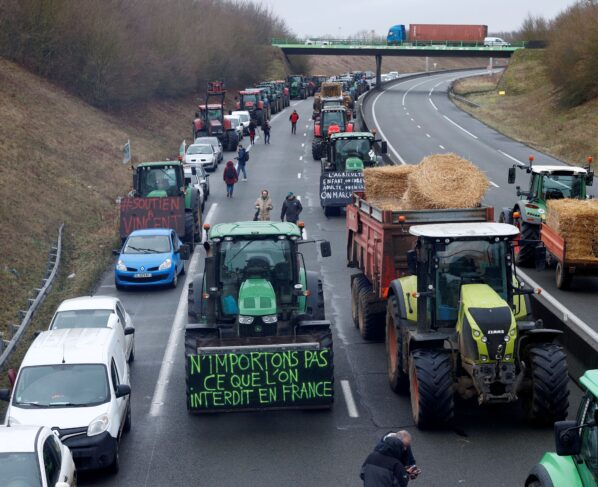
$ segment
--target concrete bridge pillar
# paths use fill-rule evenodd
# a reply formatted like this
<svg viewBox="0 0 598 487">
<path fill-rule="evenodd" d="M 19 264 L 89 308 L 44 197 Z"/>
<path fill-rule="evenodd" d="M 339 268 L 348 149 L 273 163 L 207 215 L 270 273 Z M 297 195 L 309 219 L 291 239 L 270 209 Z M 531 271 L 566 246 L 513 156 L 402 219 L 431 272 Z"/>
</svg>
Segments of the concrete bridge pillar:
<svg viewBox="0 0 598 487">
<path fill-rule="evenodd" d="M 380 54 L 376 54 L 375 59 L 376 57 L 376 89 L 381 89 L 381 75 L 382 55 Z"/>
</svg>

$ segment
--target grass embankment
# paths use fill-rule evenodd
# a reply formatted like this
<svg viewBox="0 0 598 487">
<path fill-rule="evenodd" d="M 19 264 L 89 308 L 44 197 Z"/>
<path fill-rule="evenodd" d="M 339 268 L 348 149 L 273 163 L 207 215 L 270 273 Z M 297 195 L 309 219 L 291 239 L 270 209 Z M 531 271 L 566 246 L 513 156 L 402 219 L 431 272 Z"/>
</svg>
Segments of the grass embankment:
<svg viewBox="0 0 598 487">
<path fill-rule="evenodd" d="M 17 312 L 23 308 L 32 289 L 38 287 L 45 273 L 49 248 L 56 239 L 59 223 L 65 222 L 64 257 L 58 282 L 37 316 L 32 330 L 45 327 L 57 303 L 64 298 L 89 293 L 111 260 L 111 249 L 117 245 L 117 197 L 126 193 L 130 185 L 130 169 L 122 163 L 122 145 L 130 138 L 134 160 L 153 160 L 176 156 L 179 142 L 185 137 L 189 139 L 194 102 L 191 98 L 138 106 L 125 112 L 108 114 L 92 107 L 52 84 L 7 61 L 0 59 L 0 150 L 1 223 L 0 240 L 0 331 L 8 337 L 7 324 L 18 322 Z M 17 365 L 30 340 L 25 338 L 10 364 Z"/>
<path fill-rule="evenodd" d="M 574 108 L 564 108 L 546 72 L 544 50 L 525 50 L 516 52 L 503 76 L 490 79 L 486 77 L 468 78 L 457 82 L 454 87 L 454 92 L 478 104 L 481 108 L 475 108 L 457 101 L 457 105 L 477 118 L 508 136 L 572 164 L 584 164 L 588 155 L 598 156 L 598 97 Z M 504 91 L 506 95 L 498 95 L 499 91 Z"/>
</svg>

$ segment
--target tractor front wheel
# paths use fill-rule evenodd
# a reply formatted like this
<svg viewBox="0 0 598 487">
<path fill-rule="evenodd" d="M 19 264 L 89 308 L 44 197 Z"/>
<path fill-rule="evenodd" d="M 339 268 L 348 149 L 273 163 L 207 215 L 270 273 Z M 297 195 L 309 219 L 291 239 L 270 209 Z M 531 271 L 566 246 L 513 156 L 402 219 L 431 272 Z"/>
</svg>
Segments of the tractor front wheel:
<svg viewBox="0 0 598 487">
<path fill-rule="evenodd" d="M 412 415 L 417 427 L 423 429 L 445 426 L 454 418 L 454 398 L 452 370 L 450 355 L 442 350 L 428 349 L 417 349 L 410 354 L 409 368 Z"/>
<path fill-rule="evenodd" d="M 561 346 L 551 343 L 542 343 L 531 346 L 528 350 L 528 363 L 531 379 L 531 388 L 524 396 L 524 405 L 528 418 L 533 422 L 544 425 L 551 425 L 555 422 L 566 419 L 569 405 L 568 370 L 566 356 Z"/>
<path fill-rule="evenodd" d="M 535 248 L 535 244 L 523 244 L 519 246 L 519 251 L 516 255 L 516 265 L 523 267 L 533 267 L 535 260 L 534 252 Z M 521 222 L 519 226 L 522 240 L 527 240 L 536 241 L 540 239 L 539 230 L 539 226 L 525 222 Z"/>
</svg>

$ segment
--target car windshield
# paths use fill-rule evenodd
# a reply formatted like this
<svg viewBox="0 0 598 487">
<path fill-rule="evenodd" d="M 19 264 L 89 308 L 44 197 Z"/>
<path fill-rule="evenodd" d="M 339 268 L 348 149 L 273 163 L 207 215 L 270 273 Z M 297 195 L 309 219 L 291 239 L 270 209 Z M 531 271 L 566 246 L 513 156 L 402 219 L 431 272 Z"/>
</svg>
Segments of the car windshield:
<svg viewBox="0 0 598 487">
<path fill-rule="evenodd" d="M 110 395 L 106 367 L 101 364 L 57 364 L 52 365 L 24 367 L 21 371 L 15 388 L 13 405 L 19 407 L 36 408 L 81 407 L 99 405 L 109 401 Z"/>
<path fill-rule="evenodd" d="M 212 154 L 213 152 L 211 145 L 192 145 L 188 147 L 187 153 L 188 155 L 201 154 Z"/>
<path fill-rule="evenodd" d="M 244 281 L 251 278 L 259 278 L 268 280 L 274 287 L 279 303 L 288 303 L 292 302 L 293 276 L 293 264 L 291 250 L 291 241 L 284 239 L 276 239 L 244 240 L 223 241 L 219 251 L 220 273 L 220 281 L 222 288 L 222 298 L 224 303 L 231 296 L 236 300 L 238 296 L 238 290 Z"/>
<path fill-rule="evenodd" d="M 374 155 L 371 151 L 370 142 L 366 139 L 352 139 L 348 140 L 338 140 L 335 145 L 337 157 L 337 170 L 344 170 L 346 160 L 351 157 L 355 157 L 361 159 L 364 163 L 372 160 Z"/>
<path fill-rule="evenodd" d="M 582 197 L 583 175 L 569 174 L 551 174 L 543 176 L 543 199 L 560 199 L 569 198 L 578 199 Z"/>
<path fill-rule="evenodd" d="M 477 241 L 454 241 L 445 246 L 445 250 L 437 252 L 438 264 L 436 275 L 436 288 L 439 292 L 439 299 L 437 299 L 437 315 L 439 320 L 456 321 L 461 285 L 469 283 L 484 283 L 488 285 L 504 299 L 507 299 L 507 290 L 506 255 L 508 242 L 503 241 L 495 242 L 479 240 Z"/>
<path fill-rule="evenodd" d="M 177 176 L 176 169 L 171 166 L 161 168 L 148 166 L 149 167 L 142 167 L 139 171 L 140 184 L 139 182 L 140 193 L 139 196 L 144 197 L 152 197 L 175 196 L 179 195 L 179 186 L 177 182 Z"/>
<path fill-rule="evenodd" d="M 32 452 L 20 452 L 18 453 L 0 453 L 0 469 L 3 486 L 28 487 L 42 487 L 40 473 L 36 454 Z"/>
<path fill-rule="evenodd" d="M 160 253 L 166 253 L 171 250 L 170 239 L 167 235 L 140 235 L 138 236 L 130 236 L 127 241 L 123 250 L 122 254 L 137 254 Z"/>
<path fill-rule="evenodd" d="M 110 309 L 87 309 L 85 310 L 75 310 L 61 311 L 57 312 L 51 324 L 50 329 L 84 328 L 107 328 L 108 320 L 113 311 Z"/>
<path fill-rule="evenodd" d="M 344 112 L 340 111 L 333 111 L 329 112 L 323 112 L 322 117 L 322 127 L 325 135 L 328 133 L 328 128 L 333 124 L 337 124 L 339 127 L 341 132 L 343 132 L 345 128 L 345 116 Z"/>
</svg>

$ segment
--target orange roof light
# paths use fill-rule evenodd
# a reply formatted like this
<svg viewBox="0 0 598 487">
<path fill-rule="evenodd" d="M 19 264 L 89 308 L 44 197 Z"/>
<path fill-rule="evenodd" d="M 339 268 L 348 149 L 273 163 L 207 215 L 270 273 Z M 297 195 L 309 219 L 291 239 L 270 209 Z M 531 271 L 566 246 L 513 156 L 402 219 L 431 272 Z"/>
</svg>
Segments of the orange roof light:
<svg viewBox="0 0 598 487">
<path fill-rule="evenodd" d="M 406 217 L 404 215 L 400 215 L 398 218 L 398 220 L 400 223 L 404 223 L 406 221 Z"/>
<path fill-rule="evenodd" d="M 297 224 L 298 227 L 302 229 L 303 227 L 304 229 L 305 225 L 304 221 L 298 221 Z"/>
<path fill-rule="evenodd" d="M 180 154 L 177 159 L 180 161 L 184 160 L 183 159 L 183 158 Z"/>
<path fill-rule="evenodd" d="M 208 223 L 204 223 L 203 225 L 203 229 L 207 231 L 211 228 L 211 225 Z"/>
<path fill-rule="evenodd" d="M 592 156 L 588 156 L 587 159 L 588 164 L 591 165 L 593 161 L 593 157 Z"/>
<path fill-rule="evenodd" d="M 533 162 L 535 158 L 534 155 L 530 155 L 529 157 L 529 161 L 532 162 Z"/>
<path fill-rule="evenodd" d="M 512 213 L 514 214 L 512 215 L 514 219 L 517 219 L 521 217 L 521 216 L 520 212 L 516 211 Z"/>
</svg>

